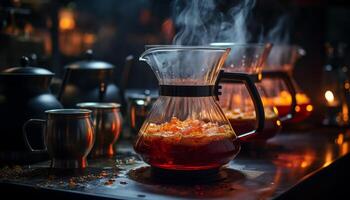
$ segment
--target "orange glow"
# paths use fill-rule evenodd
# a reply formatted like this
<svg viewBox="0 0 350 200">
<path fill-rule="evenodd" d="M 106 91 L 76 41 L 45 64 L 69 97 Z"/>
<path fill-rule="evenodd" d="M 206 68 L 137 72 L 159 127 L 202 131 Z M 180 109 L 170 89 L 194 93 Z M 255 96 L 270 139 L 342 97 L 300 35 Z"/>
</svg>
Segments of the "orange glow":
<svg viewBox="0 0 350 200">
<path fill-rule="evenodd" d="M 296 112 L 300 112 L 301 109 L 300 106 L 296 105 L 298 106 L 295 106 L 295 110 Z"/>
<path fill-rule="evenodd" d="M 67 30 L 71 30 L 75 28 L 75 25 L 74 14 L 71 10 L 65 9 L 61 9 L 59 12 L 59 26 L 60 30 L 64 31 Z"/>
<path fill-rule="evenodd" d="M 273 98 L 273 101 L 274 105 L 280 105 L 278 106 L 286 105 L 290 105 L 292 101 L 292 100 L 291 96 L 289 92 L 285 90 L 282 90 L 277 97 Z M 308 98 L 306 94 L 302 93 L 298 93 L 297 92 L 296 97 L 297 104 L 308 104 L 310 103 L 310 99 Z"/>
<path fill-rule="evenodd" d="M 94 34 L 90 33 L 86 33 L 85 35 L 84 33 L 84 43 L 87 45 L 91 47 L 96 40 L 96 36 Z"/>
<path fill-rule="evenodd" d="M 349 144 L 350 143 L 346 142 L 342 144 L 341 147 L 341 155 L 344 155 L 348 153 L 349 151 Z"/>
<path fill-rule="evenodd" d="M 315 159 L 315 153 L 311 151 L 307 151 L 303 153 L 281 154 L 279 154 L 277 158 L 278 159 L 273 162 L 278 166 L 283 166 L 289 168 L 293 168 L 297 169 L 300 168 L 304 169 L 308 167 L 312 164 Z"/>
<path fill-rule="evenodd" d="M 324 167 L 328 166 L 330 163 L 331 165 L 331 163 L 333 159 L 333 155 L 331 150 L 329 149 L 327 149 L 325 157 L 325 160 L 323 166 Z"/>
<path fill-rule="evenodd" d="M 342 114 L 343 120 L 344 122 L 348 122 L 349 121 L 348 112 L 348 107 L 346 103 L 343 103 L 342 108 Z"/>
<path fill-rule="evenodd" d="M 340 145 L 343 144 L 344 140 L 344 134 L 342 133 L 341 132 L 335 140 L 336 144 Z"/>
<path fill-rule="evenodd" d="M 279 120 L 276 121 L 277 126 L 281 126 L 281 121 Z"/>
<path fill-rule="evenodd" d="M 27 34 L 32 34 L 34 32 L 34 28 L 33 27 L 30 23 L 26 23 L 24 27 L 24 32 Z"/>
<path fill-rule="evenodd" d="M 165 37 L 168 41 L 171 41 L 174 36 L 175 32 L 174 24 L 172 20 L 172 19 L 169 18 L 167 19 L 163 22 L 161 30 Z"/>
<path fill-rule="evenodd" d="M 276 115 L 278 115 L 278 109 L 274 106 L 273 105 L 273 110 Z"/>
<path fill-rule="evenodd" d="M 303 161 L 300 166 L 301 168 L 305 168 L 309 166 L 309 163 L 307 161 Z"/>
<path fill-rule="evenodd" d="M 329 90 L 327 90 L 324 95 L 325 97 L 325 98 L 329 104 L 335 103 L 334 102 L 335 100 L 333 92 Z"/>
<path fill-rule="evenodd" d="M 349 89 L 350 87 L 350 83 L 348 82 L 347 81 L 344 85 L 345 90 L 346 89 Z"/>
<path fill-rule="evenodd" d="M 313 106 L 311 105 L 307 105 L 306 108 L 307 111 L 309 112 L 313 111 Z"/>
<path fill-rule="evenodd" d="M 135 107 L 131 107 L 131 112 L 130 110 L 131 118 L 131 127 L 134 128 L 136 127 L 136 118 L 135 114 L 136 116 L 135 111 L 136 113 Z"/>
</svg>

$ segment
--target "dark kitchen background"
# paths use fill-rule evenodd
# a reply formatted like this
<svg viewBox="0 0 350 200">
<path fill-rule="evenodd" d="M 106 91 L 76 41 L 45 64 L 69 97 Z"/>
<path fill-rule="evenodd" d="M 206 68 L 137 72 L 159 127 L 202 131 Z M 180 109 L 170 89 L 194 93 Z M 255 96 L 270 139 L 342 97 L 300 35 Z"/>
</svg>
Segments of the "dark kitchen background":
<svg viewBox="0 0 350 200">
<path fill-rule="evenodd" d="M 116 84 L 120 81 L 127 56 L 133 55 L 136 59 L 132 66 L 127 86 L 129 88 L 157 88 L 157 82 L 149 67 L 137 61 L 138 56 L 143 52 L 145 44 L 171 44 L 172 40 L 178 29 L 175 25 L 172 13 L 173 2 L 169 0 L 76 0 L 72 1 L 64 0 L 60 1 L 50 0 L 0 0 L 0 70 L 19 65 L 19 58 L 23 55 L 32 56 L 35 52 L 37 65 L 45 67 L 56 73 L 56 79 L 62 79 L 65 65 L 84 58 L 84 52 L 88 49 L 94 49 L 94 58 L 112 63 L 116 66 L 115 75 Z M 291 44 L 297 44 L 305 49 L 306 55 L 296 63 L 294 74 L 296 80 L 303 91 L 310 97 L 315 109 L 313 116 L 309 120 L 320 123 L 324 107 L 324 67 L 331 60 L 327 59 L 325 48 L 327 43 L 342 52 L 341 62 L 336 63 L 341 67 L 348 65 L 346 46 L 350 41 L 350 1 L 292 0 L 258 0 L 252 12 L 252 16 L 255 20 L 250 26 L 252 30 L 267 30 L 273 26 L 281 16 L 288 16 L 287 26 Z M 224 10 L 231 7 L 239 1 L 218 0 L 218 9 Z"/>
</svg>

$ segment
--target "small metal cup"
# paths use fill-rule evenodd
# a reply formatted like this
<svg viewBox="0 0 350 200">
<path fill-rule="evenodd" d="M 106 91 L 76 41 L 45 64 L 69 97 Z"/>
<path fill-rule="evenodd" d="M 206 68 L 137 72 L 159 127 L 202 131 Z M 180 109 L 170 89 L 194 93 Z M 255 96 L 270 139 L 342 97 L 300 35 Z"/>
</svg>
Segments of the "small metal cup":
<svg viewBox="0 0 350 200">
<path fill-rule="evenodd" d="M 96 140 L 93 148 L 90 154 L 92 158 L 93 157 L 97 157 L 104 156 L 111 157 L 116 154 L 115 146 L 114 146 L 121 132 L 122 124 L 122 117 L 120 113 L 120 104 L 114 103 L 90 102 L 86 102 L 82 103 L 78 103 L 77 107 L 92 110 L 92 115 L 96 136 Z"/>
<path fill-rule="evenodd" d="M 135 138 L 138 133 L 149 112 L 152 107 L 153 104 L 157 98 L 154 95 L 152 96 L 149 90 L 145 90 L 144 94 L 137 94 L 139 93 L 134 94 L 128 98 L 128 120 L 130 128 L 132 133 L 129 136 L 129 138 Z"/>
<path fill-rule="evenodd" d="M 23 134 L 27 147 L 32 151 L 48 151 L 49 154 L 52 160 L 52 168 L 85 168 L 87 165 L 86 157 L 92 148 L 95 140 L 93 125 L 91 119 L 91 111 L 86 109 L 57 109 L 55 110 L 46 110 L 47 118 L 46 120 L 40 119 L 29 119 L 23 126 Z M 32 148 L 27 138 L 27 126 L 33 123 L 38 123 L 43 125 L 44 129 L 44 139 L 45 149 L 40 150 L 36 150 Z"/>
</svg>

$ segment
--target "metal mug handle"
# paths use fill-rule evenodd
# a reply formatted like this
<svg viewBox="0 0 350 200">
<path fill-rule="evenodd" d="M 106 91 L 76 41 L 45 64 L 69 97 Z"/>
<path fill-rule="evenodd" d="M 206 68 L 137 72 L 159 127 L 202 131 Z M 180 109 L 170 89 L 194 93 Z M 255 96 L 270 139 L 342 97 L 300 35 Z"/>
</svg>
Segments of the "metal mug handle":
<svg viewBox="0 0 350 200">
<path fill-rule="evenodd" d="M 27 133 L 27 129 L 28 125 L 36 123 L 36 124 L 40 124 L 44 126 L 45 126 L 46 122 L 46 120 L 38 119 L 29 119 L 29 120 L 25 122 L 22 128 L 23 135 L 25 143 L 25 144 L 30 151 L 35 152 L 45 152 L 47 151 L 47 147 L 45 143 L 44 144 L 44 149 L 33 149 L 28 139 Z"/>
<path fill-rule="evenodd" d="M 297 105 L 296 94 L 296 90 L 294 86 L 293 82 L 291 78 L 288 74 L 287 72 L 279 71 L 269 71 L 267 72 L 263 72 L 262 75 L 264 77 L 274 79 L 280 79 L 284 82 L 287 87 L 287 89 L 291 96 L 291 105 L 289 113 L 284 116 L 279 117 L 282 122 L 285 121 L 292 119 L 295 115 L 296 113 L 295 108 Z"/>
<path fill-rule="evenodd" d="M 246 87 L 253 102 L 255 110 L 257 122 L 255 130 L 250 131 L 237 136 L 240 139 L 245 139 L 255 134 L 260 132 L 264 129 L 265 117 L 264 109 L 262 101 L 258 91 L 254 83 L 253 76 L 253 75 L 246 74 L 242 73 L 229 73 L 222 71 L 221 70 L 218 80 L 217 85 L 219 81 L 220 82 L 242 83 L 244 83 Z"/>
</svg>

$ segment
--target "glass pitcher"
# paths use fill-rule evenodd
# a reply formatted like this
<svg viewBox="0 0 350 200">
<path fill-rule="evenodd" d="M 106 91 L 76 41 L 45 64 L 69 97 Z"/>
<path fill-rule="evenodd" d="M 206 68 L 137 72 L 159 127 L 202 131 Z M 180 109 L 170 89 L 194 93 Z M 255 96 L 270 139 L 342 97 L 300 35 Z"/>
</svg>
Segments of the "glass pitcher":
<svg viewBox="0 0 350 200">
<path fill-rule="evenodd" d="M 296 123 L 304 120 L 311 114 L 313 107 L 309 98 L 299 87 L 294 79 L 292 75 L 295 62 L 302 56 L 305 55 L 305 51 L 301 48 L 297 46 L 293 45 L 274 45 L 266 61 L 264 70 L 263 71 L 263 79 L 261 84 L 264 89 L 269 95 L 270 97 L 267 102 L 271 105 L 275 106 L 277 109 L 280 117 L 285 119 L 289 122 Z"/>
<path fill-rule="evenodd" d="M 281 129 L 281 125 L 276 108 L 267 103 L 268 94 L 260 84 L 261 78 L 262 65 L 270 51 L 271 47 L 271 44 L 248 44 L 226 43 L 211 43 L 212 46 L 217 46 L 231 48 L 231 52 L 226 61 L 223 68 L 225 72 L 247 74 L 255 83 L 263 103 L 265 116 L 265 122 L 264 129 L 261 130 L 261 134 L 257 134 L 249 138 L 249 142 L 256 141 L 264 141 L 276 135 Z M 255 115 L 253 102 L 247 91 L 241 83 L 229 81 L 226 81 L 220 78 L 222 90 L 219 100 L 221 106 L 226 116 L 238 135 L 253 129 L 256 122 L 256 115 Z"/>
<path fill-rule="evenodd" d="M 215 84 L 221 68 L 229 52 L 228 48 L 221 48 L 194 46 L 150 46 L 140 57 L 140 61 L 146 61 L 156 75 L 159 82 L 159 97 L 154 104 L 142 126 L 137 137 L 134 147 L 135 151 L 140 154 L 145 162 L 156 168 L 171 170 L 202 170 L 217 169 L 231 160 L 236 156 L 240 149 L 239 139 L 255 134 L 254 131 L 247 133 L 237 137 L 234 131 L 215 98 Z"/>
</svg>

